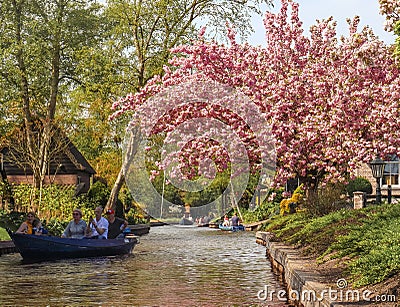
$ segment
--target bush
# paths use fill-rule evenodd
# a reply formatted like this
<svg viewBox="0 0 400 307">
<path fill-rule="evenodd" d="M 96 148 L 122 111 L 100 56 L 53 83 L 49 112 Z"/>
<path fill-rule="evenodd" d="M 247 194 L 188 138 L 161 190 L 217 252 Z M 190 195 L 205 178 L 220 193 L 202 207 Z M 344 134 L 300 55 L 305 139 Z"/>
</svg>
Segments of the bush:
<svg viewBox="0 0 400 307">
<path fill-rule="evenodd" d="M 346 187 L 346 190 L 349 196 L 353 198 L 353 194 L 355 191 L 359 191 L 364 192 L 368 194 L 372 194 L 372 186 L 371 184 L 366 178 L 362 177 L 357 177 L 354 179 L 349 181 L 349 182 Z"/>
<path fill-rule="evenodd" d="M 318 216 L 322 216 L 338 210 L 347 207 L 347 200 L 345 188 L 344 184 L 340 183 L 326 183 L 328 184 L 321 185 L 315 190 L 309 190 L 308 195 L 305 206 L 309 214 L 315 217 Z"/>
<path fill-rule="evenodd" d="M 243 222 L 246 223 L 251 223 L 260 221 L 265 220 L 279 213 L 279 205 L 283 197 L 282 195 L 284 191 L 281 187 L 278 189 L 271 189 L 268 191 L 267 198 L 262 202 L 260 206 L 258 206 L 253 210 L 246 209 L 241 207 L 242 212 Z"/>
<path fill-rule="evenodd" d="M 10 238 L 8 234 L 5 229 L 1 228 L 0 229 L 0 241 L 9 240 L 10 240 Z"/>
<path fill-rule="evenodd" d="M 49 220 L 54 219 L 61 220 L 70 219 L 73 208 L 77 207 L 82 209 L 80 199 L 73 197 L 74 193 L 74 186 L 69 187 L 54 185 L 45 186 L 41 191 L 39 189 L 35 189 L 30 185 L 21 185 L 13 185 L 13 189 L 15 201 L 15 211 L 19 214 L 23 214 L 30 211 L 34 211 L 41 220 L 45 219 Z"/>
<path fill-rule="evenodd" d="M 138 206 L 132 206 L 129 210 L 126 215 L 126 218 L 129 224 L 143 224 L 147 222 L 145 213 L 144 213 L 142 209 L 137 205 Z"/>
<path fill-rule="evenodd" d="M 303 201 L 304 193 L 302 186 L 301 184 L 293 193 L 293 195 L 288 199 L 283 199 L 280 203 L 280 214 L 282 215 L 295 213 L 297 208 L 300 206 Z"/>
<path fill-rule="evenodd" d="M 106 205 L 110 194 L 110 189 L 103 183 L 99 181 L 96 181 L 90 188 L 88 192 L 85 197 L 87 201 L 87 206 L 92 208 L 93 209 L 98 206 L 105 208 Z"/>
</svg>

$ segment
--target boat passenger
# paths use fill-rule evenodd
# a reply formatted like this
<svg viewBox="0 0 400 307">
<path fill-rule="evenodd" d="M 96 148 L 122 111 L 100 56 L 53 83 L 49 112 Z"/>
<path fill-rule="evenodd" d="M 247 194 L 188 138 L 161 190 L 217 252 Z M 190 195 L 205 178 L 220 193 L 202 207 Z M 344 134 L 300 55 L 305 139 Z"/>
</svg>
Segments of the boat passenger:
<svg viewBox="0 0 400 307">
<path fill-rule="evenodd" d="M 122 234 L 125 229 L 128 225 L 127 221 L 121 218 L 117 217 L 115 217 L 115 211 L 111 209 L 110 209 L 106 211 L 107 217 L 107 219 L 109 223 L 108 228 L 108 237 L 109 239 L 113 239 L 118 237 L 123 236 Z"/>
<path fill-rule="evenodd" d="M 224 216 L 224 220 L 222 225 L 225 226 L 230 226 L 230 224 L 228 216 L 225 214 Z"/>
<path fill-rule="evenodd" d="M 79 209 L 74 209 L 72 214 L 74 219 L 70 221 L 64 231 L 61 237 L 66 238 L 75 238 L 82 239 L 85 235 L 85 231 L 87 227 L 86 221 L 82 220 L 82 211 Z"/>
<path fill-rule="evenodd" d="M 235 212 L 231 219 L 231 225 L 234 226 L 239 226 L 239 219 L 236 213 L 237 212 Z"/>
<path fill-rule="evenodd" d="M 95 218 L 90 217 L 89 222 L 86 229 L 86 236 L 95 239 L 95 238 L 100 239 L 107 239 L 108 237 L 108 227 L 109 223 L 108 222 L 105 218 L 101 216 L 103 209 L 101 206 L 95 208 L 94 212 L 95 214 Z"/>
<path fill-rule="evenodd" d="M 16 232 L 16 233 L 29 234 L 40 234 L 39 228 L 40 229 L 41 229 L 41 225 L 40 220 L 35 217 L 35 213 L 33 212 L 29 212 L 27 215 L 27 220 L 22 223 Z"/>
</svg>

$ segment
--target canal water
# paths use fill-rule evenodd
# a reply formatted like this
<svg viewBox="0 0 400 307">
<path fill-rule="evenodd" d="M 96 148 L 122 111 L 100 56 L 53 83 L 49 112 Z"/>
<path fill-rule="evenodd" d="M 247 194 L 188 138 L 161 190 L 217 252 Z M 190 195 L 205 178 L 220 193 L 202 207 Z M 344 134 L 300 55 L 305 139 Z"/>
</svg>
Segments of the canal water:
<svg viewBox="0 0 400 307">
<path fill-rule="evenodd" d="M 232 233 L 208 228 L 184 226 L 151 227 L 150 233 L 140 238 L 140 243 L 135 248 L 131 256 L 67 260 L 29 264 L 23 264 L 19 253 L 0 256 L 0 306 L 283 306 L 285 302 L 272 295 L 272 301 L 267 297 L 265 289 L 277 293 L 284 288 L 278 277 L 273 274 L 264 246 L 257 245 L 254 232 L 240 232 Z"/>
</svg>

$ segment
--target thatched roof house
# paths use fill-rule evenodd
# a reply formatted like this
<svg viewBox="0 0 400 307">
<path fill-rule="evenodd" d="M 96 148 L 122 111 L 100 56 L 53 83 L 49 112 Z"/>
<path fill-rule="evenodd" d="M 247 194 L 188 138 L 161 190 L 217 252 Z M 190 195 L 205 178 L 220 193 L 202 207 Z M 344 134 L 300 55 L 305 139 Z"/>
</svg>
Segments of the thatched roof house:
<svg viewBox="0 0 400 307">
<path fill-rule="evenodd" d="M 44 184 L 55 184 L 72 186 L 76 186 L 76 194 L 84 193 L 88 191 L 92 182 L 93 178 L 96 172 L 85 158 L 65 135 L 58 134 L 64 144 L 61 151 L 59 147 L 56 154 L 52 156 L 48 164 Z M 0 149 L 0 169 L 3 180 L 7 180 L 11 184 L 31 184 L 34 182 L 32 169 L 28 163 L 17 163 L 18 157 L 21 155 L 14 146 L 2 146 Z"/>
</svg>

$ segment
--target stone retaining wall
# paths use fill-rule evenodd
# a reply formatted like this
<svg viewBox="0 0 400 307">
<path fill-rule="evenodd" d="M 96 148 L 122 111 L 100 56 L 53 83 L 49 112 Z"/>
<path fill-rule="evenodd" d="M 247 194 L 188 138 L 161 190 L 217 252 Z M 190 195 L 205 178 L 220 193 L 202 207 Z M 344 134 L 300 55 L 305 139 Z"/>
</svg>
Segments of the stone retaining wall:
<svg viewBox="0 0 400 307">
<path fill-rule="evenodd" d="M 312 261 L 300 256 L 298 252 L 294 247 L 282 243 L 270 241 L 273 235 L 267 232 L 256 232 L 256 243 L 266 246 L 267 254 L 271 261 L 273 268 L 279 270 L 282 274 L 287 287 L 287 291 L 289 302 L 298 306 L 311 307 L 329 307 L 333 306 L 337 307 L 354 305 L 355 302 L 340 302 L 330 300 L 327 291 L 331 289 L 339 292 L 336 285 L 329 285 L 322 282 L 323 277 L 312 269 Z M 357 302 L 359 306 L 363 306 L 363 302 Z M 315 293 L 315 299 L 312 297 Z"/>
</svg>

